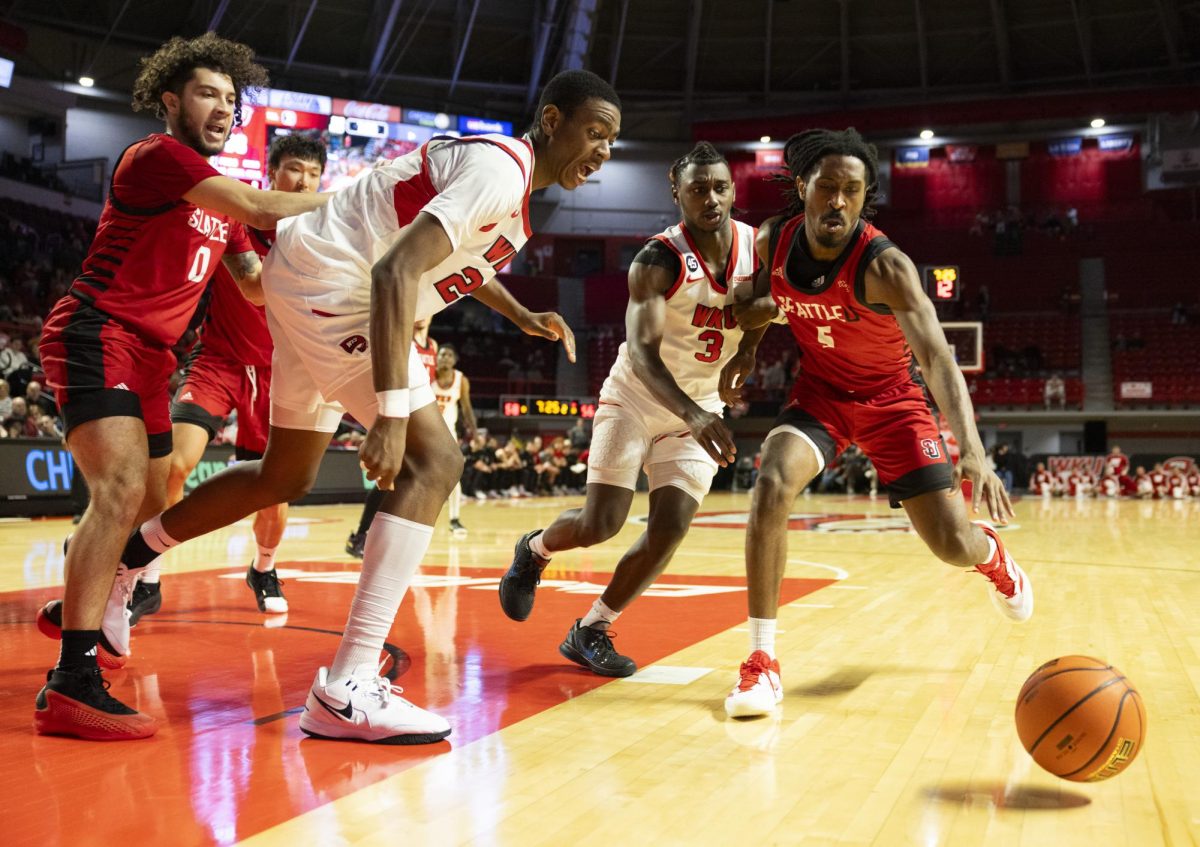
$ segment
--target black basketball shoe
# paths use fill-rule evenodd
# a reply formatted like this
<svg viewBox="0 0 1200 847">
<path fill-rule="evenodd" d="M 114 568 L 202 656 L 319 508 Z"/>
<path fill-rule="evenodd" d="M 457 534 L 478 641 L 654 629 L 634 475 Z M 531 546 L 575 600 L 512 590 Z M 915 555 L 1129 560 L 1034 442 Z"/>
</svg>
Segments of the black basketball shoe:
<svg viewBox="0 0 1200 847">
<path fill-rule="evenodd" d="M 636 663 L 631 659 L 616 652 L 611 643 L 615 633 L 579 624 L 581 619 L 577 619 L 558 649 L 561 655 L 601 676 L 614 677 L 629 677 L 637 671 Z"/>
<path fill-rule="evenodd" d="M 536 587 L 540 582 L 541 573 L 547 562 L 533 553 L 529 546 L 529 540 L 543 530 L 537 528 L 521 537 L 515 546 L 513 560 L 508 570 L 500 581 L 499 590 L 500 604 L 505 614 L 513 620 L 522 621 L 528 619 L 534 603 Z"/>
<path fill-rule="evenodd" d="M 108 694 L 108 682 L 104 680 L 98 667 L 85 668 L 55 668 L 47 674 L 47 683 L 36 697 L 34 723 L 38 734 L 64 735 L 93 740 L 123 740 L 149 737 L 157 731 L 157 723 L 152 717 L 135 711 Z"/>
<path fill-rule="evenodd" d="M 252 564 L 248 567 L 246 580 L 247 584 L 253 591 L 259 610 L 265 613 L 280 614 L 288 612 L 288 604 L 281 587 L 281 583 L 274 568 L 265 572 L 257 572 Z"/>
<path fill-rule="evenodd" d="M 345 547 L 345 551 L 347 554 L 360 559 L 363 558 L 365 548 L 366 532 L 362 533 L 351 533 L 348 538 Z"/>
<path fill-rule="evenodd" d="M 161 609 L 162 601 L 161 587 L 159 583 L 152 583 L 148 584 L 138 579 L 134 587 L 129 605 L 130 615 L 130 626 L 136 626 L 141 617 L 157 613 Z"/>
</svg>

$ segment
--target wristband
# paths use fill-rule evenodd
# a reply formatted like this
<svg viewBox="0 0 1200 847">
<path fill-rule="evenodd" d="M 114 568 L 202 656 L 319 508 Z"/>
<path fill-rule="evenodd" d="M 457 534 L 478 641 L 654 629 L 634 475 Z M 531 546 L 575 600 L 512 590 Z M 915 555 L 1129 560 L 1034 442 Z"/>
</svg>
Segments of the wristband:
<svg viewBox="0 0 1200 847">
<path fill-rule="evenodd" d="M 408 418 L 410 413 L 410 391 L 406 388 L 381 391 L 376 393 L 378 405 L 378 414 L 383 417 L 394 418 Z"/>
</svg>

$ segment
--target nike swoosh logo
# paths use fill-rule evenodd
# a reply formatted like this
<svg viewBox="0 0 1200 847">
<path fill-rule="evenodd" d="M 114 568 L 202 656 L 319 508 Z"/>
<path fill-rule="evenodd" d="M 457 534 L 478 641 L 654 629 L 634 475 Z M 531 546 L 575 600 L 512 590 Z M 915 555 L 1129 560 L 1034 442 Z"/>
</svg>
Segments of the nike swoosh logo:
<svg viewBox="0 0 1200 847">
<path fill-rule="evenodd" d="M 353 721 L 353 708 L 351 704 L 347 703 L 345 707 L 338 709 L 325 702 L 322 698 L 314 694 L 314 698 L 327 710 L 333 714 L 337 715 L 348 721 Z"/>
</svg>

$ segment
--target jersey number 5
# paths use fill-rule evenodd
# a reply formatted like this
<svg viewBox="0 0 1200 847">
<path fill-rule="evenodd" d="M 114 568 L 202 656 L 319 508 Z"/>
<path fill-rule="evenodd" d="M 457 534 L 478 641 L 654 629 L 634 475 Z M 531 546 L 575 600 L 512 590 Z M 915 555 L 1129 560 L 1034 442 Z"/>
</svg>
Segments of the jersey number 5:
<svg viewBox="0 0 1200 847">
<path fill-rule="evenodd" d="M 711 363 L 717 361 L 721 355 L 724 339 L 724 335 L 720 331 L 714 330 L 707 330 L 698 336 L 700 340 L 706 343 L 706 349 L 702 352 L 695 353 L 695 358 L 699 361 L 705 363 Z"/>
<path fill-rule="evenodd" d="M 831 326 L 817 326 L 817 335 L 819 343 L 824 347 L 835 348 L 835 342 L 831 333 Z"/>
</svg>

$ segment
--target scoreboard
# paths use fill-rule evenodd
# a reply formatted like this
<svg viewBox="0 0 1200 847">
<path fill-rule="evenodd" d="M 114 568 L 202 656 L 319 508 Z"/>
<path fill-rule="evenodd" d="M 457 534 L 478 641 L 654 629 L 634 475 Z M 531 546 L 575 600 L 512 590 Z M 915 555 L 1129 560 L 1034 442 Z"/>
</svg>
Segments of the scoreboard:
<svg viewBox="0 0 1200 847">
<path fill-rule="evenodd" d="M 952 265 L 923 265 L 922 270 L 924 287 L 929 297 L 935 302 L 955 302 L 960 300 L 962 281 L 959 267 Z"/>
<path fill-rule="evenodd" d="M 500 395 L 500 409 L 503 417 L 558 416 L 581 417 L 588 419 L 594 418 L 597 407 L 596 398 L 537 396 Z"/>
</svg>

